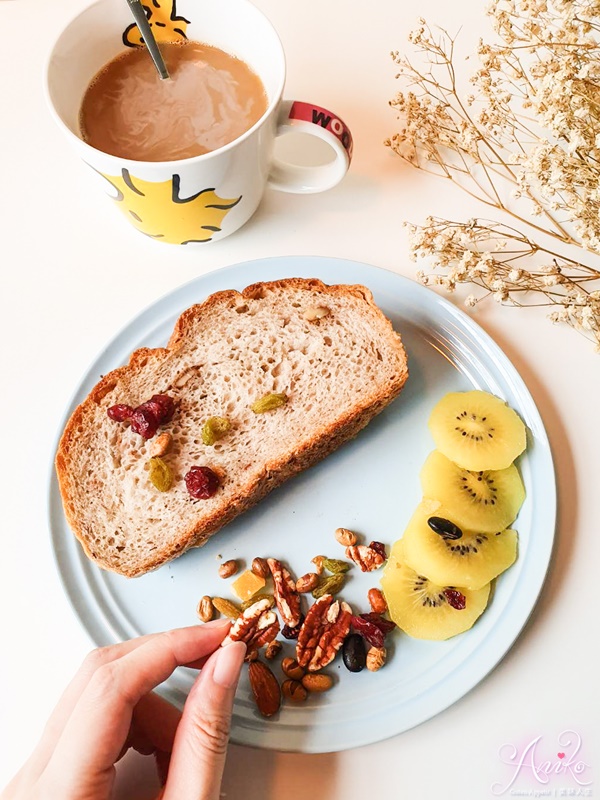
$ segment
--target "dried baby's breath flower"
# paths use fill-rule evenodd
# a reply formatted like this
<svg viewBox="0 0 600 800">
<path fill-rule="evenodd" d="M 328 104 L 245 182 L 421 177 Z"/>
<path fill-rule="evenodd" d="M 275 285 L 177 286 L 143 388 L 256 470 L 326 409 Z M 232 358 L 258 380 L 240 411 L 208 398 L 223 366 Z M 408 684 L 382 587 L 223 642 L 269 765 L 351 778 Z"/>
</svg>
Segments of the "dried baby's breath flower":
<svg viewBox="0 0 600 800">
<path fill-rule="evenodd" d="M 477 200 L 529 226 L 531 231 L 557 240 L 556 251 L 503 223 L 478 219 L 461 222 L 428 218 L 422 226 L 408 225 L 411 258 L 432 260 L 436 275 L 419 270 L 417 277 L 424 285 L 439 286 L 452 293 L 460 283 L 481 287 L 481 295 L 469 294 L 464 303 L 470 308 L 489 295 L 502 304 L 553 306 L 550 320 L 567 324 L 585 334 L 600 347 L 600 313 L 599 270 L 586 264 L 586 254 L 600 254 L 600 0 L 493 0 L 488 13 L 497 38 L 493 43 L 480 40 L 477 49 L 478 66 L 470 80 L 471 90 L 462 98 L 455 72 L 455 39 L 443 30 L 434 32 L 423 18 L 409 39 L 428 65 L 422 70 L 396 51 L 391 55 L 408 87 L 391 101 L 403 127 L 384 143 L 416 168 L 450 179 Z"/>
</svg>

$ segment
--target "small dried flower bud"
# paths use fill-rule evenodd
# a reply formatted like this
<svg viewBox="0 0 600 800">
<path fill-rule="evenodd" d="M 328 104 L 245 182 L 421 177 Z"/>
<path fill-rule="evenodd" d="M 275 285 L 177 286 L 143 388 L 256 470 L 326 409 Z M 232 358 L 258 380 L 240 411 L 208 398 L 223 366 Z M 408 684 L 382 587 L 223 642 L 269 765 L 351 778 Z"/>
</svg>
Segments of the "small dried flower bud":
<svg viewBox="0 0 600 800">
<path fill-rule="evenodd" d="M 307 689 L 299 681 L 288 679 L 282 683 L 281 688 L 283 696 L 287 699 L 294 703 L 302 703 L 306 701 L 308 694 Z"/>
<path fill-rule="evenodd" d="M 357 543 L 357 537 L 355 533 L 348 529 L 344 528 L 338 528 L 335 532 L 335 537 L 338 542 L 345 547 L 353 545 Z"/>
<path fill-rule="evenodd" d="M 264 558 L 257 557 L 253 559 L 251 566 L 251 571 L 256 575 L 266 580 L 270 577 L 270 569 L 267 562 Z"/>
<path fill-rule="evenodd" d="M 231 559 L 222 563 L 219 568 L 218 573 L 221 578 L 228 578 L 232 576 L 238 572 L 239 566 L 236 560 Z"/>
<path fill-rule="evenodd" d="M 301 594 L 311 592 L 317 585 L 319 579 L 317 573 L 307 573 L 299 578 L 296 582 L 296 591 Z"/>
<path fill-rule="evenodd" d="M 196 612 L 199 619 L 203 622 L 208 622 L 212 620 L 214 615 L 214 607 L 210 596 L 207 595 L 202 597 L 197 606 Z"/>
<path fill-rule="evenodd" d="M 159 457 L 165 455 L 171 448 L 173 438 L 171 434 L 165 431 L 152 440 L 150 447 L 150 457 Z"/>
<path fill-rule="evenodd" d="M 265 658 L 269 660 L 275 659 L 282 649 L 282 645 L 280 641 L 274 640 L 267 645 L 265 652 Z"/>
<path fill-rule="evenodd" d="M 371 647 L 367 653 L 366 666 L 369 671 L 375 672 L 382 668 L 386 662 L 387 651 L 385 647 Z"/>
<path fill-rule="evenodd" d="M 372 612 L 379 614 L 384 614 L 387 610 L 387 603 L 383 594 L 378 588 L 371 588 L 368 592 L 368 599 Z"/>
</svg>

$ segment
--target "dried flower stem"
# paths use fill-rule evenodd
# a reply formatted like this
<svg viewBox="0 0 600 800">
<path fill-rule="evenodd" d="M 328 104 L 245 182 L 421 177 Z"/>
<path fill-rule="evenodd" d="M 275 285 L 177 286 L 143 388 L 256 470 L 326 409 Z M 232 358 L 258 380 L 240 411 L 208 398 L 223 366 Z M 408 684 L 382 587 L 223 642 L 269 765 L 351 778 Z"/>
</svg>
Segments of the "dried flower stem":
<svg viewBox="0 0 600 800">
<path fill-rule="evenodd" d="M 479 43 L 477 53 L 481 64 L 471 79 L 474 92 L 463 98 L 459 91 L 455 68 L 455 39 L 443 30 L 436 36 L 423 19 L 409 38 L 429 66 L 421 70 L 397 52 L 391 54 L 408 86 L 391 101 L 404 127 L 385 142 L 397 155 L 417 168 L 453 181 L 468 195 L 527 226 L 532 231 L 594 256 L 600 253 L 600 41 L 599 0 L 492 0 L 489 15 L 499 40 L 496 44 Z M 593 284 L 600 283 L 600 271 L 579 258 L 556 252 L 506 224 L 476 219 L 465 223 L 429 218 L 423 227 L 410 226 L 412 256 L 433 258 L 433 268 L 445 270 L 445 275 L 418 273 L 421 280 L 453 291 L 458 283 L 471 283 L 484 291 L 479 297 L 466 297 L 469 307 L 488 296 L 515 305 L 547 305 L 555 308 L 549 318 L 574 327 L 600 346 L 600 293 Z"/>
</svg>

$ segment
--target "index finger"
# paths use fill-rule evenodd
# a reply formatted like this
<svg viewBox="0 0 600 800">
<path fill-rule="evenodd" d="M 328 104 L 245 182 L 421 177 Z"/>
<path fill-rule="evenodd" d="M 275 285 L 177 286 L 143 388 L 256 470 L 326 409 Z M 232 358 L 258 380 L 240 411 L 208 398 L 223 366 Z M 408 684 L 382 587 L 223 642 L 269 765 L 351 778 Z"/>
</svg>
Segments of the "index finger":
<svg viewBox="0 0 600 800">
<path fill-rule="evenodd" d="M 198 626 L 174 630 L 152 636 L 145 642 L 121 657 L 102 665 L 94 672 L 72 711 L 48 764 L 48 770 L 65 794 L 74 786 L 81 792 L 83 786 L 97 787 L 98 778 L 109 773 L 117 759 L 130 727 L 133 710 L 138 701 L 170 676 L 176 667 L 195 663 L 212 653 L 220 644 L 228 629 L 224 626 Z M 69 763 L 69 771 L 64 770 L 64 763 Z"/>
<path fill-rule="evenodd" d="M 60 698 L 46 724 L 42 735 L 29 762 L 30 766 L 37 775 L 45 768 L 65 725 L 85 688 L 93 675 L 104 664 L 122 657 L 133 650 L 143 645 L 160 634 L 153 633 L 108 646 L 98 648 L 90 653 L 86 658 Z M 202 667 L 207 657 L 207 655 L 184 666 L 198 669 Z M 220 623 L 227 626 L 227 620 L 218 620 L 207 624 L 211 627 L 216 627 Z"/>
</svg>

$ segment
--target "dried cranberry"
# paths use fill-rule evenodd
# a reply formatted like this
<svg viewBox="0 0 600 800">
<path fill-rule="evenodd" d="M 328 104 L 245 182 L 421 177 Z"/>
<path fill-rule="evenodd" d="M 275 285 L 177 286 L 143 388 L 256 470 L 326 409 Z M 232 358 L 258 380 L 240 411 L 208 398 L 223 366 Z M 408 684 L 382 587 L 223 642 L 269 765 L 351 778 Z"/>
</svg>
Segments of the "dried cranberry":
<svg viewBox="0 0 600 800">
<path fill-rule="evenodd" d="M 128 421 L 131 417 L 134 409 L 130 405 L 124 404 L 117 404 L 107 408 L 107 414 L 113 421 L 122 422 Z"/>
<path fill-rule="evenodd" d="M 132 413 L 130 418 L 132 430 L 140 435 L 145 439 L 150 439 L 156 434 L 159 424 L 157 417 L 152 411 L 139 405 Z"/>
<path fill-rule="evenodd" d="M 380 555 L 383 559 L 387 558 L 385 546 L 383 543 L 377 541 L 373 541 L 369 543 L 369 547 Z"/>
<path fill-rule="evenodd" d="M 466 605 L 466 597 L 462 593 L 457 590 L 453 588 L 445 588 L 443 593 L 450 606 L 457 610 L 461 610 L 465 609 Z"/>
<path fill-rule="evenodd" d="M 375 612 L 370 612 L 359 615 L 361 618 L 376 625 L 382 632 L 385 636 L 395 628 L 396 624 L 391 620 L 384 618 L 382 615 Z"/>
<path fill-rule="evenodd" d="M 364 619 L 360 616 L 352 616 L 352 625 L 356 631 L 362 635 L 366 641 L 374 647 L 383 647 L 385 637 L 383 632 L 374 623 Z"/>
<path fill-rule="evenodd" d="M 175 409 L 175 404 L 173 400 L 170 396 L 163 394 L 153 395 L 149 400 L 142 404 L 142 407 L 147 408 L 153 412 L 161 425 L 169 422 L 173 417 Z"/>
<path fill-rule="evenodd" d="M 209 467 L 201 466 L 193 466 L 184 477 L 187 489 L 192 498 L 197 499 L 207 499 L 213 496 L 216 492 L 219 486 L 219 477 Z"/>
<path fill-rule="evenodd" d="M 282 635 L 289 640 L 293 640 L 298 639 L 299 633 L 305 618 L 304 615 L 301 615 L 299 623 L 293 627 L 288 626 L 290 625 L 285 625 L 281 630 Z"/>
<path fill-rule="evenodd" d="M 385 638 L 397 625 L 390 620 L 383 618 L 381 615 L 371 612 L 352 617 L 352 627 L 358 632 L 374 647 L 383 647 Z"/>
</svg>

